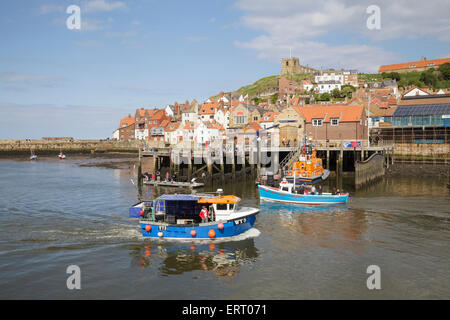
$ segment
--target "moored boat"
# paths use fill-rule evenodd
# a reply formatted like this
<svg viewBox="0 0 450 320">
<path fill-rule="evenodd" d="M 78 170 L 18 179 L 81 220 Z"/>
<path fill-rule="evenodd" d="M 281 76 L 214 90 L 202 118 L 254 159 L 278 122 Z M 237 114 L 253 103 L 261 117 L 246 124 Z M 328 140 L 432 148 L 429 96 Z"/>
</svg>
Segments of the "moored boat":
<svg viewBox="0 0 450 320">
<path fill-rule="evenodd" d="M 229 238 L 243 233 L 253 227 L 259 210 L 258 208 L 244 207 L 239 206 L 241 198 L 231 195 L 221 195 L 220 188 L 217 195 L 207 194 L 209 195 L 163 195 L 153 201 L 144 201 L 136 204 L 130 208 L 130 217 L 136 217 L 139 213 L 141 230 L 143 237 L 166 239 L 205 240 L 210 239 Z M 210 214 L 210 221 L 204 221 L 199 214 L 205 206 Z"/>
<path fill-rule="evenodd" d="M 194 182 L 195 183 L 190 182 L 186 182 L 168 181 L 162 181 L 148 180 L 144 180 L 143 183 L 145 184 L 158 186 L 177 187 L 184 187 L 195 188 L 199 187 L 204 186 L 204 183 L 200 183 Z"/>
<path fill-rule="evenodd" d="M 261 200 L 266 201 L 270 201 L 294 204 L 321 205 L 330 204 L 334 204 L 347 203 L 349 197 L 349 193 L 337 193 L 339 194 L 325 193 L 317 194 L 305 193 L 301 194 L 299 189 L 295 184 L 284 181 L 280 183 L 280 188 L 275 188 L 267 186 L 258 185 L 258 189 Z"/>
<path fill-rule="evenodd" d="M 66 157 L 61 151 L 58 156 L 59 159 L 62 160 L 66 158 Z"/>
<path fill-rule="evenodd" d="M 302 148 L 302 151 L 299 157 L 298 161 L 294 162 L 291 170 L 284 172 L 284 176 L 287 181 L 291 183 L 295 183 L 297 185 L 310 184 L 314 184 L 322 181 L 328 178 L 329 174 L 330 174 L 329 170 L 323 168 L 322 159 L 316 157 L 316 150 L 313 150 L 312 145 L 305 144 Z"/>
<path fill-rule="evenodd" d="M 34 154 L 33 153 L 30 157 L 30 160 L 37 160 L 38 158 L 38 156 Z"/>
</svg>

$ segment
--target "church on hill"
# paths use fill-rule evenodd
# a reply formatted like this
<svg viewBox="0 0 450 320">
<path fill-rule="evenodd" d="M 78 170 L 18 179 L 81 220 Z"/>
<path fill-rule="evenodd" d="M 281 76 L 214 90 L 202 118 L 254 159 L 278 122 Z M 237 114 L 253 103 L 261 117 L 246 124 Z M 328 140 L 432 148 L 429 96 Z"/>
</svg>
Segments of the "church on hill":
<svg viewBox="0 0 450 320">
<path fill-rule="evenodd" d="M 281 75 L 296 74 L 313 74 L 318 71 L 316 69 L 305 66 L 300 65 L 299 58 L 295 57 L 291 57 L 287 58 L 283 58 L 281 63 L 282 67 L 281 71 Z"/>
</svg>

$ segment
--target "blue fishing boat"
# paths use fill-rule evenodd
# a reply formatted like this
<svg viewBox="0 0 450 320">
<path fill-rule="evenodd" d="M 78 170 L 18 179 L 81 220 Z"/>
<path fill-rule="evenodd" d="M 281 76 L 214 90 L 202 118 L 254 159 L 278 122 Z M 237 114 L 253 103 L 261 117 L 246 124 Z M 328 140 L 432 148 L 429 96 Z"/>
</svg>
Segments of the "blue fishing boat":
<svg viewBox="0 0 450 320">
<path fill-rule="evenodd" d="M 228 238 L 241 234 L 253 227 L 259 210 L 258 208 L 244 207 L 239 206 L 241 199 L 235 196 L 229 195 L 221 195 L 222 191 L 219 188 L 217 196 L 213 194 L 197 195 L 176 194 L 174 195 L 164 195 L 152 201 L 142 201 L 132 206 L 129 211 L 129 216 L 133 218 L 139 217 L 141 231 L 143 236 L 153 238 L 198 240 Z M 208 212 L 211 219 L 202 219 L 199 214 L 205 207 Z"/>
<path fill-rule="evenodd" d="M 294 204 L 319 205 L 332 204 L 336 204 L 347 203 L 349 197 L 349 193 L 340 193 L 336 194 L 328 193 L 317 194 L 305 193 L 301 194 L 299 189 L 294 183 L 290 183 L 286 181 L 282 181 L 279 188 L 275 188 L 267 186 L 258 185 L 258 189 L 261 200 L 266 201 L 270 201 Z"/>
</svg>

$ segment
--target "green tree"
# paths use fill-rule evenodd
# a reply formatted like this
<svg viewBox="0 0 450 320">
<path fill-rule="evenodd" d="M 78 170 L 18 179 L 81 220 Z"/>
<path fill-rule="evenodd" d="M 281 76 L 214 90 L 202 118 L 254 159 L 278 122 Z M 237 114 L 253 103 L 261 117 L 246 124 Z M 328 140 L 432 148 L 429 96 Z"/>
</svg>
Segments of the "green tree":
<svg viewBox="0 0 450 320">
<path fill-rule="evenodd" d="M 330 95 L 326 92 L 322 94 L 321 93 L 320 100 L 321 101 L 330 101 Z"/>
<path fill-rule="evenodd" d="M 421 77 L 420 75 L 419 81 L 423 82 L 427 86 L 435 88 L 438 80 L 436 76 L 433 72 L 433 70 L 429 70 L 422 72 Z"/>
<path fill-rule="evenodd" d="M 397 82 L 401 80 L 401 77 L 399 73 L 397 72 L 391 72 L 389 75 L 390 78 L 397 81 Z"/>
<path fill-rule="evenodd" d="M 397 82 L 398 87 L 406 88 L 408 84 L 408 81 L 405 79 L 401 79 L 401 80 Z"/>
<path fill-rule="evenodd" d="M 442 75 L 444 80 L 450 80 L 450 62 L 440 65 L 438 69 L 439 71 Z"/>
<path fill-rule="evenodd" d="M 277 93 L 275 93 L 275 94 L 271 96 L 271 100 L 272 104 L 276 104 L 276 103 L 278 99 L 279 94 Z"/>
<path fill-rule="evenodd" d="M 334 98 L 341 98 L 341 91 L 337 88 L 336 88 L 332 90 L 331 95 Z"/>
</svg>

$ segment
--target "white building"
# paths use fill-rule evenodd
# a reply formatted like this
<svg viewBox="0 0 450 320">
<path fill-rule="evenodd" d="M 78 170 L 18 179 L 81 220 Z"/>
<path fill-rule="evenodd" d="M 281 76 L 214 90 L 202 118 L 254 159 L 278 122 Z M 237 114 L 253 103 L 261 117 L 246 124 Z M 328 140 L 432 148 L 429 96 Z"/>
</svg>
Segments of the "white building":
<svg viewBox="0 0 450 320">
<path fill-rule="evenodd" d="M 330 93 L 335 89 L 337 88 L 337 89 L 341 90 L 342 83 L 335 81 L 330 80 L 332 81 L 327 81 L 319 82 L 317 83 L 317 87 L 319 91 L 320 94 L 325 93 L 325 92 Z"/>
<path fill-rule="evenodd" d="M 229 121 L 230 113 L 228 109 L 218 109 L 214 115 L 214 117 L 213 119 L 220 124 L 226 129 L 229 127 Z"/>
<path fill-rule="evenodd" d="M 344 77 L 341 71 L 329 71 L 327 72 L 322 72 L 320 73 L 321 74 L 315 75 L 315 82 L 317 83 L 324 82 L 328 82 L 330 81 L 342 84 L 344 84 Z"/>
<path fill-rule="evenodd" d="M 164 110 L 165 110 L 165 114 L 170 117 L 174 117 L 174 111 L 175 109 L 173 105 L 167 105 Z"/>
<path fill-rule="evenodd" d="M 422 89 L 418 88 L 414 88 L 404 94 L 405 97 L 414 96 L 422 96 L 431 95 L 428 92 Z"/>
<path fill-rule="evenodd" d="M 181 124 L 180 122 L 171 122 L 165 127 L 164 134 L 164 142 L 173 145 L 175 145 L 182 141 L 183 137 L 183 133 L 182 129 Z"/>
<path fill-rule="evenodd" d="M 147 123 L 143 124 L 145 125 L 140 126 L 136 125 L 135 132 L 135 139 L 138 140 L 147 140 L 149 134 L 149 130 L 147 128 Z"/>
<path fill-rule="evenodd" d="M 113 135 L 112 136 L 113 140 L 119 140 L 120 136 L 120 134 L 119 129 L 117 129 L 113 131 Z"/>
</svg>

